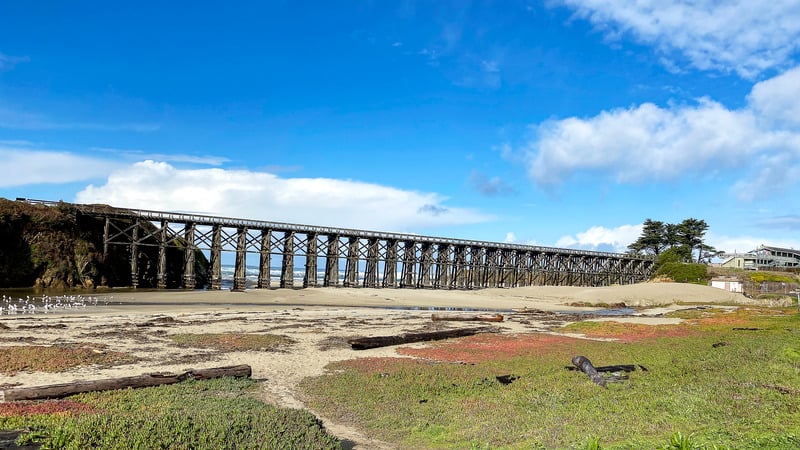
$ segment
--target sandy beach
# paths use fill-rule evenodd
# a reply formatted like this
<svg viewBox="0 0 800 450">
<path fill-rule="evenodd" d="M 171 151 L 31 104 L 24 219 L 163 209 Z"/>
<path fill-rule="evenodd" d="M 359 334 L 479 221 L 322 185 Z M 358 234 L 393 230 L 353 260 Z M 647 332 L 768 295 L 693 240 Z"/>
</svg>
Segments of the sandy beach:
<svg viewBox="0 0 800 450">
<path fill-rule="evenodd" d="M 296 387 L 303 378 L 322 374 L 329 362 L 369 356 L 398 356 L 394 346 L 356 352 L 345 342 L 350 338 L 476 326 L 474 322 L 431 321 L 431 315 L 485 311 L 503 314 L 505 321 L 491 324 L 504 333 L 552 332 L 553 327 L 584 318 L 583 313 L 606 309 L 602 307 L 574 306 L 590 304 L 624 305 L 637 308 L 613 320 L 628 320 L 646 323 L 673 323 L 677 320 L 661 317 L 665 311 L 705 304 L 753 304 L 752 300 L 738 294 L 703 286 L 669 283 L 644 283 L 635 285 L 594 288 L 570 287 L 532 287 L 467 291 L 333 288 L 249 290 L 243 292 L 205 291 L 108 292 L 98 305 L 47 313 L 0 315 L 0 346 L 37 345 L 76 345 L 103 344 L 107 350 L 127 353 L 136 357 L 135 363 L 109 367 L 83 367 L 60 373 L 22 372 L 12 376 L 0 375 L 0 387 L 24 387 L 161 372 L 180 372 L 190 369 L 246 364 L 253 368 L 253 378 L 263 380 L 261 398 L 276 405 L 295 408 L 305 407 Z M 222 352 L 217 350 L 178 347 L 168 337 L 174 333 L 227 333 L 276 333 L 295 342 L 277 351 L 250 351 Z M 342 424 L 333 423 L 322 417 L 326 427 L 339 437 L 356 443 L 353 448 L 390 448 Z M 518 314 L 519 309 L 536 310 L 536 314 Z M 676 303 L 693 303 L 687 307 Z"/>
</svg>

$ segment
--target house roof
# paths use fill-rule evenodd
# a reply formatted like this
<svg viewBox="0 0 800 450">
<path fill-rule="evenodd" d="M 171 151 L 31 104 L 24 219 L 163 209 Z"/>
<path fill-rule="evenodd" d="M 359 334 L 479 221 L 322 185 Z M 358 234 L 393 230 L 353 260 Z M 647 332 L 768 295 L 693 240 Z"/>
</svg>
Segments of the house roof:
<svg viewBox="0 0 800 450">
<path fill-rule="evenodd" d="M 762 245 L 757 251 L 760 250 L 767 250 L 771 252 L 779 252 L 793 254 L 795 258 L 800 259 L 800 250 L 784 248 L 767 246 Z"/>
</svg>

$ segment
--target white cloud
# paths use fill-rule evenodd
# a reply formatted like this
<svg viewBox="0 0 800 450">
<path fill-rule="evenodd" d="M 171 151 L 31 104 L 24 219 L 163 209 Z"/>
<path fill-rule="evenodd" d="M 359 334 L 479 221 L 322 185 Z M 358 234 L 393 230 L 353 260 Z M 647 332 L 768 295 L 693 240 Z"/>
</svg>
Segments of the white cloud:
<svg viewBox="0 0 800 450">
<path fill-rule="evenodd" d="M 490 178 L 478 171 L 473 171 L 468 179 L 471 186 L 483 195 L 490 197 L 503 196 L 511 195 L 515 193 L 515 189 L 499 177 L 494 177 Z"/>
<path fill-rule="evenodd" d="M 80 156 L 68 152 L 64 152 L 11 148 L 0 145 L 0 161 L 2 161 L 3 172 L 0 178 L 0 187 L 4 188 L 37 184 L 53 184 L 83 181 L 103 177 L 115 169 L 120 167 L 120 164 L 114 161 Z"/>
<path fill-rule="evenodd" d="M 193 212 L 252 219 L 386 231 L 407 231 L 422 227 L 455 225 L 488 221 L 492 218 L 470 209 L 450 207 L 444 204 L 446 199 L 434 193 L 422 193 L 362 182 L 322 178 L 282 178 L 270 173 L 241 170 L 225 170 L 221 168 L 182 170 L 163 162 L 144 161 L 114 172 L 103 186 L 90 186 L 77 194 L 76 201 L 82 203 L 107 203 L 115 206 L 157 210 Z"/>
<path fill-rule="evenodd" d="M 641 235 L 642 229 L 642 224 L 636 225 L 624 225 L 613 228 L 608 228 L 600 226 L 594 226 L 583 232 L 578 233 L 573 236 L 569 235 L 561 237 L 555 244 L 556 247 L 571 248 L 619 252 L 627 252 L 627 246 L 633 242 Z"/>
<path fill-rule="evenodd" d="M 124 123 L 82 122 L 53 120 L 38 114 L 28 113 L 15 108 L 8 108 L 0 106 L 0 128 L 24 130 L 84 130 L 104 132 L 130 131 L 144 133 L 158 131 L 162 125 L 156 123 L 134 123 L 136 122 Z"/>
<path fill-rule="evenodd" d="M 760 82 L 753 87 L 747 101 L 763 120 L 789 126 L 800 126 L 800 65 L 776 77 Z"/>
<path fill-rule="evenodd" d="M 12 70 L 16 65 L 20 63 L 29 61 L 29 57 L 21 57 L 6 55 L 0 52 L 0 71 Z"/>
<path fill-rule="evenodd" d="M 555 247 L 618 252 L 623 253 L 628 251 L 627 247 L 641 236 L 643 224 L 625 225 L 613 228 L 608 228 L 600 226 L 592 226 L 588 230 L 572 235 L 562 236 L 554 245 Z M 762 245 L 800 249 L 800 240 L 793 239 L 760 237 L 747 235 L 735 236 L 719 235 L 710 230 L 705 237 L 705 243 L 718 250 L 730 253 L 736 252 L 743 253 L 753 250 Z"/>
<path fill-rule="evenodd" d="M 618 182 L 635 182 L 669 180 L 727 168 L 745 172 L 745 177 L 733 186 L 741 199 L 752 200 L 769 190 L 773 193 L 797 183 L 796 173 L 800 168 L 800 120 L 795 111 L 800 100 L 800 67 L 772 79 L 755 84 L 744 108 L 732 110 L 708 98 L 699 99 L 696 104 L 661 107 L 650 103 L 602 112 L 594 117 L 584 118 L 573 117 L 545 122 L 532 128 L 536 135 L 525 150 L 529 175 L 540 186 L 557 185 L 579 171 L 607 173 Z"/>
<path fill-rule="evenodd" d="M 574 9 L 577 16 L 588 20 L 613 40 L 627 34 L 640 42 L 655 46 L 669 64 L 674 65 L 673 56 L 681 55 L 690 65 L 702 70 L 733 71 L 746 78 L 753 78 L 767 70 L 786 68 L 800 49 L 800 3 L 795 0 L 772 0 L 768 1 L 736 0 L 556 0 Z"/>
<path fill-rule="evenodd" d="M 800 240 L 780 238 L 776 239 L 770 238 L 744 235 L 742 236 L 733 236 L 719 235 L 709 232 L 706 236 L 705 242 L 718 250 L 728 253 L 743 253 L 754 250 L 763 245 L 776 247 L 800 249 Z"/>
<path fill-rule="evenodd" d="M 154 160 L 167 162 L 195 164 L 213 166 L 220 166 L 231 160 L 225 157 L 209 155 L 199 155 L 183 154 L 177 153 L 173 154 L 155 153 L 138 150 L 123 149 L 104 147 L 94 147 L 90 150 L 99 151 L 125 156 L 132 160 L 140 161 L 143 160 Z"/>
</svg>

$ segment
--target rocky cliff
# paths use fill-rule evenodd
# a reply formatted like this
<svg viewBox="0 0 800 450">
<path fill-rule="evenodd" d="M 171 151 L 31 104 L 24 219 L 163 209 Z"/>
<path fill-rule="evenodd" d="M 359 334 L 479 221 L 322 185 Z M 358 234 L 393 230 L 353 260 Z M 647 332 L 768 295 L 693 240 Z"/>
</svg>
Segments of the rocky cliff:
<svg viewBox="0 0 800 450">
<path fill-rule="evenodd" d="M 103 221 L 81 216 L 72 206 L 65 204 L 50 206 L 10 200 L 0 198 L 0 287 L 83 288 L 93 288 L 102 284 L 113 287 L 130 285 L 131 280 L 129 255 L 125 246 L 111 246 L 108 261 L 103 261 Z M 141 247 L 140 259 L 145 262 L 140 278 L 139 287 L 156 287 L 156 266 L 158 247 Z M 167 251 L 168 287 L 177 288 L 182 276 L 183 250 L 171 246 Z M 207 283 L 208 260 L 199 250 L 196 257 L 197 288 L 204 287 Z"/>
</svg>

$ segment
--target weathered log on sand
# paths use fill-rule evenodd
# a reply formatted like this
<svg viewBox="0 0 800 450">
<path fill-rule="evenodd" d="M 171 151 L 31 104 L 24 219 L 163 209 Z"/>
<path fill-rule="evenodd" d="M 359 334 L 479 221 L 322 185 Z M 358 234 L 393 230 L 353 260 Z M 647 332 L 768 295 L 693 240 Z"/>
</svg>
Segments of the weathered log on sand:
<svg viewBox="0 0 800 450">
<path fill-rule="evenodd" d="M 475 335 L 479 333 L 492 332 L 497 331 L 493 328 L 485 327 L 480 328 L 458 329 L 431 332 L 417 333 L 409 333 L 400 335 L 357 338 L 348 340 L 348 342 L 354 350 L 362 350 L 409 343 L 437 340 Z"/>
<path fill-rule="evenodd" d="M 579 369 L 583 372 L 595 383 L 605 388 L 606 388 L 606 380 L 601 376 L 597 370 L 592 364 L 590 360 L 584 356 L 576 356 L 572 359 L 572 363 Z"/>
<path fill-rule="evenodd" d="M 100 391 L 153 386 L 177 383 L 189 379 L 199 380 L 217 378 L 228 376 L 237 377 L 250 377 L 253 372 L 249 364 L 223 367 L 192 370 L 179 374 L 148 374 L 137 376 L 76 382 L 70 383 L 22 388 L 12 388 L 0 390 L 0 402 L 24 400 L 32 400 L 61 398 L 84 392 Z"/>
<path fill-rule="evenodd" d="M 500 314 L 441 314 L 433 313 L 431 319 L 434 321 L 471 321 L 494 322 L 501 322 L 504 320 L 504 316 Z"/>
</svg>

